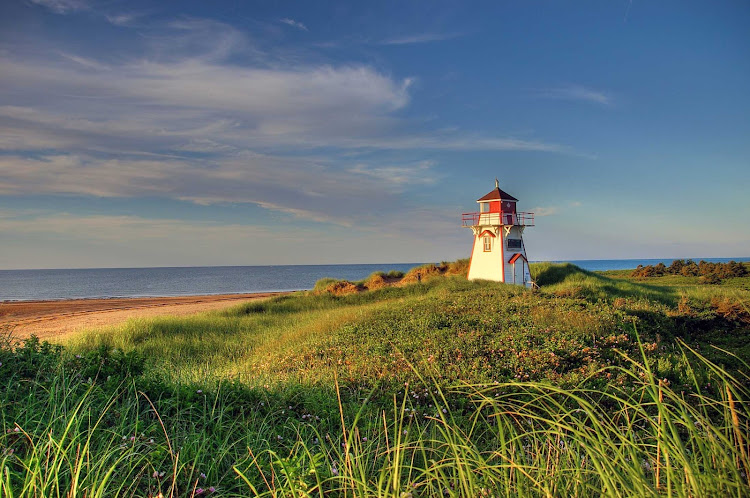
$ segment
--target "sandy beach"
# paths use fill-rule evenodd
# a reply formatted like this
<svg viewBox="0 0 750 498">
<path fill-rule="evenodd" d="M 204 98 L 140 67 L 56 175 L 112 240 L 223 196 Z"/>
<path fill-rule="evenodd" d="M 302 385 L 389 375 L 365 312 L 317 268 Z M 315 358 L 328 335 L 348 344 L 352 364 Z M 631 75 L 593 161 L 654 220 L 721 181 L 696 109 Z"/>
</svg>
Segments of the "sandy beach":
<svg viewBox="0 0 750 498">
<path fill-rule="evenodd" d="M 58 300 L 46 301 L 0 302 L 0 329 L 3 333 L 12 332 L 13 337 L 23 339 L 35 334 L 38 338 L 52 341 L 61 339 L 80 330 L 118 325 L 132 318 L 151 317 L 169 315 L 188 315 L 200 312 L 225 308 L 247 301 L 266 298 L 287 293 L 283 292 L 270 292 L 264 293 L 192 296 L 132 298 Z"/>
</svg>

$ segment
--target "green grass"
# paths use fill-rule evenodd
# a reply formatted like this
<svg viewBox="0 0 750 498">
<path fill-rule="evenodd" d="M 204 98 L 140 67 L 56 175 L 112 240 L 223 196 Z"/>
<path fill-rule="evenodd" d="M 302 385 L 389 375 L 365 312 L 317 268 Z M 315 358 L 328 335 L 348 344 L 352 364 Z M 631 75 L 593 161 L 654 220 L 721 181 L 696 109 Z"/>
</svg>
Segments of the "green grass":
<svg viewBox="0 0 750 498">
<path fill-rule="evenodd" d="M 196 495 L 243 496 L 256 493 L 271 496 L 601 496 L 742 496 L 750 493 L 748 452 L 750 327 L 747 290 L 741 285 L 695 286 L 684 280 L 649 282 L 583 271 L 571 265 L 532 265 L 540 291 L 452 277 L 433 278 L 414 284 L 340 296 L 319 292 L 301 293 L 191 317 L 132 321 L 120 328 L 86 333 L 64 348 L 31 342 L 0 347 L 0 402 L 2 406 L 0 444 L 0 496 Z"/>
</svg>

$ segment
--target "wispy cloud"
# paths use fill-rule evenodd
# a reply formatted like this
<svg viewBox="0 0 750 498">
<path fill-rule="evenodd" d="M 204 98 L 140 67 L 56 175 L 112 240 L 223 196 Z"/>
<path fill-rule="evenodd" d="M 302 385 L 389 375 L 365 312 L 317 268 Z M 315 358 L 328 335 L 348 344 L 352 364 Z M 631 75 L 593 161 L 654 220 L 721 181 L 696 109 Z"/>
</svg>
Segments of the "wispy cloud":
<svg viewBox="0 0 750 498">
<path fill-rule="evenodd" d="M 419 44 L 437 42 L 457 38 L 463 36 L 463 33 L 455 32 L 450 33 L 421 33 L 390 37 L 380 41 L 379 45 L 398 45 Z"/>
<path fill-rule="evenodd" d="M 560 212 L 560 208 L 556 206 L 538 206 L 529 211 L 533 212 L 536 216 L 541 217 L 550 216 L 558 214 Z"/>
<path fill-rule="evenodd" d="M 137 12 L 120 12 L 122 13 L 110 14 L 106 14 L 105 17 L 108 22 L 114 25 L 119 26 L 130 27 L 135 25 L 138 20 L 142 18 L 145 14 Z"/>
<path fill-rule="evenodd" d="M 572 201 L 567 203 L 565 207 L 554 206 L 538 206 L 530 210 L 534 212 L 536 216 L 541 217 L 557 215 L 566 210 L 565 208 L 574 208 L 582 206 L 582 203 L 578 201 Z"/>
<path fill-rule="evenodd" d="M 387 165 L 374 167 L 363 164 L 357 164 L 348 171 L 353 173 L 378 179 L 397 187 L 408 185 L 430 185 L 436 182 L 436 176 L 431 170 L 435 163 L 432 161 L 419 161 L 415 163 L 406 165 Z"/>
<path fill-rule="evenodd" d="M 74 11 L 87 10 L 90 8 L 89 2 L 85 0 L 31 0 L 32 3 L 43 6 L 56 13 L 61 14 L 67 14 Z"/>
<path fill-rule="evenodd" d="M 403 192 L 432 183 L 439 174 L 435 163 L 417 158 L 406 161 L 375 159 L 365 154 L 374 151 L 408 151 L 417 155 L 425 150 L 468 150 L 568 152 L 565 146 L 538 140 L 465 133 L 455 129 L 415 129 L 398 114 L 410 104 L 413 86 L 411 77 L 397 78 L 364 64 L 303 64 L 261 51 L 246 35 L 216 21 L 182 18 L 154 28 L 145 28 L 128 55 L 95 56 L 66 49 L 17 55 L 11 50 L 0 54 L 0 70 L 7 93 L 0 93 L 0 192 L 4 194 L 68 194 L 105 197 L 155 196 L 199 203 L 248 203 L 306 219 L 345 225 L 359 223 L 376 209 L 395 212 L 404 207 Z"/>
<path fill-rule="evenodd" d="M 45 155 L 33 158 L 14 155 L 0 155 L 0 195 L 47 194 L 67 194 L 102 197 L 163 197 L 203 204 L 226 203 L 247 203 L 314 221 L 350 226 L 359 218 L 377 210 L 383 214 L 401 209 L 399 195 L 407 186 L 427 184 L 431 181 L 419 172 L 428 170 L 430 165 L 417 165 L 413 168 L 360 164 L 350 170 L 304 157 L 285 158 L 246 152 L 209 159 L 116 158 L 79 154 Z"/>
<path fill-rule="evenodd" d="M 308 31 L 308 29 L 304 23 L 303 25 L 303 23 L 290 18 L 284 18 L 280 19 L 280 23 L 281 22 L 288 25 L 303 31 Z"/>
<path fill-rule="evenodd" d="M 560 87 L 541 90 L 536 94 L 542 98 L 587 102 L 607 106 L 613 104 L 613 97 L 609 94 L 603 91 L 585 87 L 578 85 L 571 85 Z"/>
</svg>

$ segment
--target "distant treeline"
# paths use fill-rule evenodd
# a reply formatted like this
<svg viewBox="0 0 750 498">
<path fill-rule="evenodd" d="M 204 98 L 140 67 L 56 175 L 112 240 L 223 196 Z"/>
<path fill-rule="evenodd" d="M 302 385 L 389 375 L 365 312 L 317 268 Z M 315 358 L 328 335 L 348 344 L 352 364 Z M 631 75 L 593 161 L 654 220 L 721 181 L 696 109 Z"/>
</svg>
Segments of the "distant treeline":
<svg viewBox="0 0 750 498">
<path fill-rule="evenodd" d="M 743 263 L 732 261 L 725 263 L 715 263 L 702 260 L 697 264 L 692 260 L 674 260 L 669 266 L 659 263 L 656 265 L 639 266 L 632 272 L 631 276 L 636 277 L 652 277 L 668 275 L 695 276 L 701 276 L 704 283 L 717 283 L 726 278 L 744 276 L 748 274 L 748 269 Z"/>
</svg>

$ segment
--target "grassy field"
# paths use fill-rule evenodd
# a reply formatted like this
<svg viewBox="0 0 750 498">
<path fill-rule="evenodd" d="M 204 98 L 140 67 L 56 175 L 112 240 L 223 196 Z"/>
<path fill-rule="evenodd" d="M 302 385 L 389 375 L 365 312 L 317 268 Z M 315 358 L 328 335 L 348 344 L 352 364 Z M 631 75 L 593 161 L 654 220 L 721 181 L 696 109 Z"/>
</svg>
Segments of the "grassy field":
<svg viewBox="0 0 750 498">
<path fill-rule="evenodd" d="M 748 361 L 750 352 L 750 277 L 726 280 L 720 285 L 699 285 L 694 277 L 627 278 L 622 272 L 588 273 L 572 265 L 537 264 L 531 269 L 541 289 L 535 291 L 485 282 L 468 282 L 463 278 L 424 268 L 422 278 L 381 275 L 350 285 L 322 282 L 315 291 L 191 317 L 132 321 L 119 329 L 88 332 L 63 347 L 31 341 L 0 347 L 0 496 L 246 496 L 258 494 L 280 496 L 747 496 L 750 492 Z"/>
</svg>

